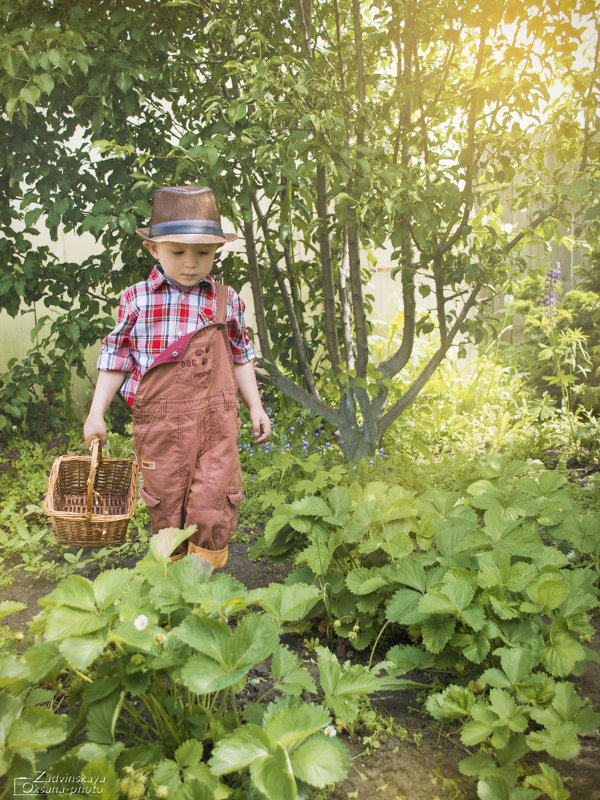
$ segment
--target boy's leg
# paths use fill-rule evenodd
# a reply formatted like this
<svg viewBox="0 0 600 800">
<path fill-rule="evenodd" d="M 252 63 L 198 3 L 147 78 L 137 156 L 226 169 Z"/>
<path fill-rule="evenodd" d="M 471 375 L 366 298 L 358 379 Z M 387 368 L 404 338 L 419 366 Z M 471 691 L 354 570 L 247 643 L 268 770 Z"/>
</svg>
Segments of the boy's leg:
<svg viewBox="0 0 600 800">
<path fill-rule="evenodd" d="M 215 568 L 223 566 L 227 560 L 229 542 L 237 527 L 238 508 L 243 499 L 238 448 L 240 425 L 237 407 L 232 408 L 216 404 L 198 418 L 206 445 L 199 453 L 193 478 L 185 505 L 185 525 L 196 524 L 197 532 L 189 539 L 189 550 L 209 560 Z"/>
<path fill-rule="evenodd" d="M 140 494 L 147 506 L 150 514 L 152 534 L 156 534 L 162 529 L 171 527 L 181 528 L 184 522 L 183 509 L 183 499 L 185 491 L 185 485 L 180 444 L 180 433 L 176 418 L 164 418 L 152 419 L 134 426 L 134 440 L 138 464 L 142 478 Z"/>
</svg>

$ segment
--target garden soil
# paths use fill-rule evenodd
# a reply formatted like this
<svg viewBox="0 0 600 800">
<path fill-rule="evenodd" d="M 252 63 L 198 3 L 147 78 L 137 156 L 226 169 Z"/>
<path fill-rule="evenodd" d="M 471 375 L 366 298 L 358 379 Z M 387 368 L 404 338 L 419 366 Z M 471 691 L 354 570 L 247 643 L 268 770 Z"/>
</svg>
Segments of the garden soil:
<svg viewBox="0 0 600 800">
<path fill-rule="evenodd" d="M 458 762 L 469 753 L 462 745 L 457 734 L 442 729 L 419 710 L 413 691 L 391 693 L 379 699 L 377 704 L 383 715 L 393 721 L 389 732 L 380 734 L 366 749 L 362 741 L 347 741 L 352 759 L 349 777 L 329 794 L 330 800 L 465 800 L 476 800 L 475 786 L 462 779 L 458 770 Z M 572 800 L 600 800 L 600 736 L 596 730 L 582 740 L 582 749 L 578 758 L 566 763 L 552 763 L 568 780 Z M 290 569 L 291 562 L 275 564 L 263 559 L 253 562 L 248 559 L 248 543 L 235 541 L 230 544 L 227 571 L 250 589 L 282 581 Z M 14 629 L 25 630 L 28 622 L 39 612 L 38 600 L 50 592 L 55 584 L 45 579 L 32 577 L 29 573 L 16 572 L 14 583 L 0 591 L 0 600 L 12 600 L 27 603 L 27 609 L 5 618 L 4 622 Z M 590 664 L 583 677 L 576 679 L 577 686 L 596 708 L 600 710 L 600 665 Z M 93 580 L 98 572 L 88 567 L 81 573 Z M 132 556 L 122 564 L 131 568 L 137 559 Z M 598 635 L 591 645 L 600 653 L 600 644 Z M 302 650 L 299 637 L 297 649 Z"/>
</svg>

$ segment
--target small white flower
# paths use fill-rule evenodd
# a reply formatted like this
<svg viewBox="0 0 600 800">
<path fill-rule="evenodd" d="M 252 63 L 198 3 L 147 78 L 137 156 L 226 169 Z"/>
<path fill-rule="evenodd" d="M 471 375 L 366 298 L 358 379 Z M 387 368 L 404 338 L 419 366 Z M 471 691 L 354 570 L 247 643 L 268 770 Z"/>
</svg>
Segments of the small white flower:
<svg viewBox="0 0 600 800">
<path fill-rule="evenodd" d="M 141 631 L 145 629 L 148 625 L 148 620 L 146 616 L 142 614 L 137 617 L 134 621 L 134 625 L 137 630 Z"/>
<path fill-rule="evenodd" d="M 324 730 L 324 734 L 331 737 L 335 737 L 337 734 L 336 728 L 332 725 L 328 725 Z"/>
</svg>

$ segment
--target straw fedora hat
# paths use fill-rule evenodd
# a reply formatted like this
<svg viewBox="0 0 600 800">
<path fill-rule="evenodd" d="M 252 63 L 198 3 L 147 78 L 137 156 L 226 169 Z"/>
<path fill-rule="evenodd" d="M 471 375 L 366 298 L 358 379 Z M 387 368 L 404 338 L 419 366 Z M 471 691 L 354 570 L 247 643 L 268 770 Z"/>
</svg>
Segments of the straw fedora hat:
<svg viewBox="0 0 600 800">
<path fill-rule="evenodd" d="M 154 198 L 151 218 L 149 227 L 135 230 L 146 242 L 157 242 L 174 241 L 186 244 L 199 243 L 222 244 L 238 239 L 236 234 L 223 232 L 216 198 L 212 189 L 205 186 L 181 186 L 177 187 L 165 187 L 158 190 Z"/>
</svg>

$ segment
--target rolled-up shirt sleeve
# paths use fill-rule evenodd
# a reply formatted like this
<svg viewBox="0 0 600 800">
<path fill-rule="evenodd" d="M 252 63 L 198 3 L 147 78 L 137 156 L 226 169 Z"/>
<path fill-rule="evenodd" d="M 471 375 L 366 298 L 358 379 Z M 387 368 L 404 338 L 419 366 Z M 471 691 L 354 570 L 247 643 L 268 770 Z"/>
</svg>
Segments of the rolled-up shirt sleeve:
<svg viewBox="0 0 600 800">
<path fill-rule="evenodd" d="M 135 362 L 131 354 L 130 333 L 136 321 L 139 312 L 134 303 L 134 294 L 127 288 L 121 295 L 117 323 L 115 327 L 101 342 L 100 354 L 97 363 L 97 369 L 102 370 L 126 372 L 132 372 L 135 366 Z"/>
<path fill-rule="evenodd" d="M 228 303 L 227 324 L 233 363 L 236 364 L 243 364 L 257 358 L 251 342 L 247 334 L 244 315 L 245 305 L 242 298 L 229 286 L 228 299 Z"/>
</svg>

